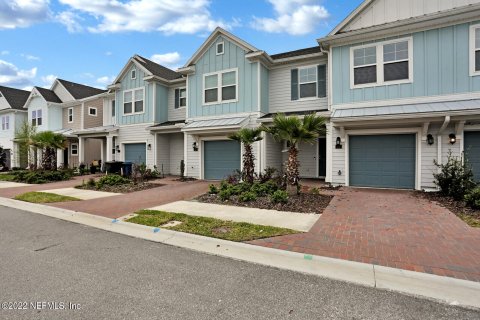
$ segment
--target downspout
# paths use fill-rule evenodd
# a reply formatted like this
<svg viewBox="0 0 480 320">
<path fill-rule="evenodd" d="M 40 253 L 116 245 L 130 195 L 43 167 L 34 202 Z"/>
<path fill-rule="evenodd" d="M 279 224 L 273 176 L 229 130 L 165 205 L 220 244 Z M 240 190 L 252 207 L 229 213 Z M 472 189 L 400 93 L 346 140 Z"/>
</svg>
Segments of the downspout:
<svg viewBox="0 0 480 320">
<path fill-rule="evenodd" d="M 443 123 L 441 127 L 438 132 L 437 139 L 437 162 L 440 166 L 443 162 L 442 158 L 442 135 L 445 129 L 446 129 L 450 122 L 450 117 L 448 114 L 445 118 Z M 439 168 L 437 170 L 439 173 L 441 169 Z"/>
</svg>

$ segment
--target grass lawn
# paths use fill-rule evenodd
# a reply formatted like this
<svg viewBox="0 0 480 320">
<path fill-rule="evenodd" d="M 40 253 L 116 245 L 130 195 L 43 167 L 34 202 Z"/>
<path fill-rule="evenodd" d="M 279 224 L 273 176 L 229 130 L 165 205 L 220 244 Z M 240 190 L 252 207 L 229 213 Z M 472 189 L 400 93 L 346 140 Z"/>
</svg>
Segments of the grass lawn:
<svg viewBox="0 0 480 320">
<path fill-rule="evenodd" d="M 50 193 L 40 192 L 29 192 L 22 194 L 15 197 L 14 199 L 33 203 L 51 203 L 60 202 L 77 201 L 82 200 L 77 198 Z"/>
<path fill-rule="evenodd" d="M 165 227 L 166 229 L 195 234 L 205 236 L 239 242 L 290 234 L 299 233 L 301 232 L 289 229 L 267 226 L 257 225 L 248 223 L 227 221 L 212 218 L 192 216 L 184 214 L 150 210 L 144 210 L 137 212 L 138 216 L 126 220 L 130 222 L 155 227 L 159 227 L 164 224 L 171 221 L 178 221 L 183 222 L 177 226 Z"/>
<path fill-rule="evenodd" d="M 10 181 L 8 182 L 14 181 L 15 176 L 11 174 L 0 174 L 0 181 Z"/>
<path fill-rule="evenodd" d="M 467 214 L 461 213 L 457 214 L 457 216 L 470 226 L 473 227 L 480 228 L 480 219 L 477 218 Z"/>
</svg>

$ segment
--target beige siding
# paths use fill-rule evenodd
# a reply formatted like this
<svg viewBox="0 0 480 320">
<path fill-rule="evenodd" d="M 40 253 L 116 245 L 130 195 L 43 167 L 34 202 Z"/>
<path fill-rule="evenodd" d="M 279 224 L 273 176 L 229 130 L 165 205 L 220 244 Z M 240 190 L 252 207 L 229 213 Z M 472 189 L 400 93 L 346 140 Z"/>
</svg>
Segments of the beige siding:
<svg viewBox="0 0 480 320">
<path fill-rule="evenodd" d="M 169 89 L 168 94 L 168 121 L 173 121 L 184 120 L 186 117 L 186 108 L 181 108 L 175 109 L 175 89 L 185 87 L 186 84 L 183 84 L 179 85 Z M 188 106 L 188 102 L 187 100 L 187 104 Z"/>
<path fill-rule="evenodd" d="M 97 99 L 90 101 L 84 103 L 84 128 L 89 128 L 98 127 L 103 125 L 103 98 L 97 98 Z M 97 114 L 98 115 L 94 116 L 89 115 L 89 107 L 93 107 L 97 109 Z"/>
<path fill-rule="evenodd" d="M 72 129 L 77 130 L 81 129 L 81 104 L 79 105 L 71 107 L 73 108 L 73 122 L 71 123 L 68 122 L 68 109 L 70 108 L 63 108 L 62 113 L 62 127 L 65 129 Z"/>
<path fill-rule="evenodd" d="M 269 113 L 280 112 L 299 111 L 312 110 L 327 109 L 328 105 L 327 98 L 317 98 L 291 101 L 291 69 L 306 66 L 326 64 L 327 60 L 323 58 L 301 63 L 289 64 L 280 68 L 273 69 L 270 71 L 269 84 Z"/>
</svg>

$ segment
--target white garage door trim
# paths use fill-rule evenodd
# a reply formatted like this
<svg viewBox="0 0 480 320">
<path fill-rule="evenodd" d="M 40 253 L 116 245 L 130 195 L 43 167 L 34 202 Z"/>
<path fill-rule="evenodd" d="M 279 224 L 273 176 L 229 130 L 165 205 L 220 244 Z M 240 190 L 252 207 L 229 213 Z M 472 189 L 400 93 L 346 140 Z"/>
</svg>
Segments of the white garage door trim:
<svg viewBox="0 0 480 320">
<path fill-rule="evenodd" d="M 200 175 L 200 179 L 204 180 L 204 160 L 203 162 L 204 156 L 204 141 L 211 141 L 226 140 L 230 140 L 227 135 L 223 136 L 202 137 L 200 137 L 198 141 L 199 145 L 199 152 L 198 150 L 199 158 L 199 162 L 201 165 Z M 242 142 L 240 145 L 241 148 L 240 153 L 241 157 L 240 164 L 240 170 L 243 171 L 243 152 L 244 150 Z"/>
<path fill-rule="evenodd" d="M 377 135 L 402 134 L 408 133 L 412 134 L 416 134 L 416 158 L 415 165 L 416 163 L 415 172 L 415 189 L 420 190 L 421 188 L 421 183 L 420 179 L 421 175 L 421 154 L 422 150 L 421 135 L 421 128 L 396 128 L 392 129 L 386 129 L 346 130 L 346 137 L 344 149 L 345 161 L 344 176 L 345 174 L 345 185 L 349 187 L 349 174 L 350 176 L 349 167 L 349 135 Z"/>
</svg>

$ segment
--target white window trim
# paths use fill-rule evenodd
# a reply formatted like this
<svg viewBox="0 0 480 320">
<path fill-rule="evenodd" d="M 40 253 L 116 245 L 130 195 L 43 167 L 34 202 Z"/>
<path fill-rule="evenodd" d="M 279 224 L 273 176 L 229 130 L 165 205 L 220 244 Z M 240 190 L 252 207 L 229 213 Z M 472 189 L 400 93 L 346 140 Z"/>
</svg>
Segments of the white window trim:
<svg viewBox="0 0 480 320">
<path fill-rule="evenodd" d="M 71 107 L 67 109 L 67 122 L 69 123 L 73 123 L 74 121 L 74 111 L 73 107 Z M 70 111 L 71 113 L 71 119 L 73 120 L 70 120 Z"/>
<path fill-rule="evenodd" d="M 145 88 L 143 87 L 139 87 L 132 89 L 123 91 L 123 99 L 122 103 L 123 113 L 122 111 L 123 116 L 129 116 L 141 114 L 144 114 L 145 112 L 146 105 L 145 104 Z M 137 91 L 138 90 L 142 90 L 143 94 L 143 111 L 141 112 L 135 112 L 135 107 L 134 105 L 136 100 L 135 99 L 135 91 Z M 125 106 L 125 94 L 129 92 L 132 92 L 132 112 L 130 113 L 125 113 L 124 104 Z"/>
<path fill-rule="evenodd" d="M 238 91 L 239 87 L 238 78 L 238 68 L 233 68 L 231 69 L 227 69 L 216 72 L 214 72 L 203 74 L 202 93 L 202 105 L 205 106 L 220 104 L 227 103 L 238 102 Z M 222 79 L 222 74 L 226 73 L 235 71 L 235 75 L 236 81 L 235 85 L 236 87 L 236 92 L 235 99 L 226 100 L 222 100 L 222 90 L 221 90 L 223 86 L 221 85 Z M 217 101 L 210 102 L 206 103 L 205 100 L 205 77 L 217 74 L 217 86 L 208 89 L 213 89 L 217 88 L 218 90 Z"/>
<path fill-rule="evenodd" d="M 350 48 L 350 89 L 366 88 L 370 87 L 385 86 L 409 83 L 413 82 L 413 37 L 405 37 L 403 38 L 399 38 L 392 40 L 379 42 L 356 46 Z M 402 42 L 403 41 L 408 41 L 408 60 L 409 78 L 400 80 L 390 81 L 384 81 L 384 71 L 383 48 L 384 45 L 392 43 Z M 359 66 L 360 67 L 374 66 L 375 65 L 377 66 L 376 70 L 377 76 L 377 82 L 364 84 L 354 85 L 354 50 L 366 48 L 369 47 L 376 47 L 376 54 L 377 60 L 375 64 L 371 64 Z M 405 61 L 406 60 L 400 60 L 396 62 Z"/>
<path fill-rule="evenodd" d="M 91 116 L 97 117 L 98 113 L 98 111 L 96 107 L 88 107 L 88 115 Z M 91 110 L 95 110 L 95 114 L 91 114 L 90 112 Z"/>
<path fill-rule="evenodd" d="M 318 94 L 318 65 L 311 65 L 307 66 L 297 67 L 298 73 L 298 100 L 296 101 L 302 101 L 315 100 L 319 99 Z M 311 82 L 300 83 L 300 70 L 303 69 L 308 69 L 311 68 L 315 68 L 316 72 L 316 80 Z M 311 97 L 307 97 L 303 98 L 300 97 L 300 85 L 303 84 L 308 84 L 310 83 L 314 83 L 316 84 L 315 89 L 315 96 Z"/>
<path fill-rule="evenodd" d="M 5 131 L 10 130 L 10 125 L 9 127 L 10 121 L 10 116 L 8 115 L 3 115 L 1 121 L 2 121 L 1 126 L 2 124 L 2 130 Z"/>
<path fill-rule="evenodd" d="M 480 29 L 480 24 L 475 24 L 477 25 L 471 25 L 469 31 L 469 62 L 470 76 L 476 76 L 480 75 L 480 71 L 475 71 L 475 50 L 476 52 L 475 43 L 475 31 L 476 29 Z"/>
<path fill-rule="evenodd" d="M 78 150 L 79 147 L 77 143 L 72 143 L 70 146 L 70 155 L 72 156 L 76 156 L 74 157 L 78 156 L 79 152 L 79 148 Z M 76 146 L 76 154 L 73 153 L 73 146 Z"/>
<path fill-rule="evenodd" d="M 221 42 L 216 43 L 215 49 L 216 55 L 223 55 L 225 51 L 224 48 L 225 50 L 225 45 L 223 41 Z M 222 47 L 222 52 L 219 53 L 218 51 L 218 47 L 221 43 Z"/>
<path fill-rule="evenodd" d="M 188 106 L 188 102 L 187 89 L 186 87 L 178 87 L 180 88 L 175 88 L 179 90 L 179 100 L 178 104 L 179 106 L 175 110 L 183 109 L 187 107 Z M 186 97 L 185 95 L 186 105 L 184 106 L 180 106 L 180 90 L 184 90 L 183 89 L 185 90 L 185 93 Z M 174 105 L 175 107 L 175 104 Z"/>
<path fill-rule="evenodd" d="M 130 76 L 131 80 L 135 80 L 136 78 L 137 69 L 135 68 L 130 71 Z M 133 75 L 134 73 L 134 77 Z"/>
<path fill-rule="evenodd" d="M 43 124 L 43 110 L 41 109 L 35 109 L 37 110 L 32 110 L 30 114 L 31 116 L 31 120 L 35 119 L 35 125 L 34 127 L 42 126 Z M 38 123 L 38 119 L 42 119 L 42 123 L 40 126 Z M 39 111 L 40 111 L 42 115 L 40 118 L 38 115 Z M 35 118 L 33 118 L 33 112 L 35 112 Z"/>
</svg>

